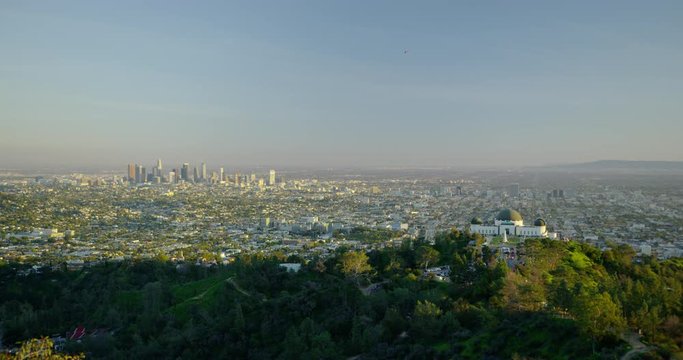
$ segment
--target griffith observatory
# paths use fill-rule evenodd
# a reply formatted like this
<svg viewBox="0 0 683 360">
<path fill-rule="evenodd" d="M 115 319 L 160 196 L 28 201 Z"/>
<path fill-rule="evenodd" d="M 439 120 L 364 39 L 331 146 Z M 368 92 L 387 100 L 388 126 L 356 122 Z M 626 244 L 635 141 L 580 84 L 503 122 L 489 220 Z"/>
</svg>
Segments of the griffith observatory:
<svg viewBox="0 0 683 360">
<path fill-rule="evenodd" d="M 542 218 L 536 219 L 532 225 L 524 225 L 524 221 L 522 216 L 518 211 L 510 209 L 503 209 L 495 217 L 493 224 L 485 224 L 480 218 L 476 217 L 471 220 L 470 231 L 474 233 L 478 233 L 485 236 L 502 236 L 500 235 L 523 237 L 532 237 L 549 238 L 553 239 L 557 238 L 557 234 L 552 232 L 548 232 L 546 228 L 546 222 Z"/>
</svg>

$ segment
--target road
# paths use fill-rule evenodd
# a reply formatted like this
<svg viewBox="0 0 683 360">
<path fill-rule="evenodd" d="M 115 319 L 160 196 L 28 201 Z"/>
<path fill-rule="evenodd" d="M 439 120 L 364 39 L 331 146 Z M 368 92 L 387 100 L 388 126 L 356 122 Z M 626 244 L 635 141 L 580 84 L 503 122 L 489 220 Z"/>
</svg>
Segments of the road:
<svg viewBox="0 0 683 360">
<path fill-rule="evenodd" d="M 622 339 L 628 342 L 632 349 L 621 357 L 621 360 L 630 360 L 635 357 L 635 356 L 646 352 L 652 348 L 644 344 L 639 340 L 639 334 L 630 331 L 622 335 Z"/>
</svg>

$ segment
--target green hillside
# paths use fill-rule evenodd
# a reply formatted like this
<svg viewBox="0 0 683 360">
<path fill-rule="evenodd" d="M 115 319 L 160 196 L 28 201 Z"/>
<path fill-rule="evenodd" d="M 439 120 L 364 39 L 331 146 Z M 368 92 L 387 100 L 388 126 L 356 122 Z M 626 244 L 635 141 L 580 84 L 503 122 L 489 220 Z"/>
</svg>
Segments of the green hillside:
<svg viewBox="0 0 683 360">
<path fill-rule="evenodd" d="M 678 259 L 661 262 L 650 258 L 638 259 L 630 248 L 615 245 L 606 253 L 582 243 L 530 239 L 516 247 L 521 256 L 510 269 L 497 252 L 483 245 L 480 237 L 455 231 L 438 235 L 436 243 L 405 242 L 402 246 L 364 253 L 342 249 L 332 258 L 307 260 L 299 273 L 288 272 L 278 266 L 281 259 L 245 255 L 230 265 L 209 268 L 163 262 L 128 262 L 98 265 L 73 272 L 43 270 L 41 274 L 19 275 L 22 265 L 8 263 L 0 267 L 0 327 L 4 346 L 45 335 L 64 334 L 80 324 L 101 334 L 66 344 L 65 352 L 84 352 L 90 358 L 172 358 L 341 359 L 357 356 L 368 359 L 427 358 L 507 359 L 512 358 L 575 359 L 579 358 L 614 359 L 628 352 L 632 345 L 623 340 L 640 332 L 648 358 L 667 358 L 680 352 L 683 345 L 682 305 L 683 261 Z M 425 267 L 449 265 L 452 273 L 444 282 L 424 274 Z"/>
</svg>

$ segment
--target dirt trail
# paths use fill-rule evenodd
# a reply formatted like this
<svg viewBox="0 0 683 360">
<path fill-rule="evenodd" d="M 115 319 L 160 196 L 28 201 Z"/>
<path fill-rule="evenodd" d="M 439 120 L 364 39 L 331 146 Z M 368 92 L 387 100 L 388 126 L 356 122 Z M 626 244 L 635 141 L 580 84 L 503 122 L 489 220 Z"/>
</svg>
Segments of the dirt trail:
<svg viewBox="0 0 683 360">
<path fill-rule="evenodd" d="M 621 360 L 630 360 L 636 356 L 636 355 L 644 353 L 652 348 L 642 343 L 639 339 L 639 335 L 634 332 L 628 332 L 622 335 L 622 339 L 628 342 L 632 349 L 621 357 Z"/>
<path fill-rule="evenodd" d="M 253 296 L 244 290 L 235 282 L 233 277 L 231 277 L 225 280 L 225 281 L 229 283 L 239 292 L 246 296 L 251 297 Z"/>
</svg>

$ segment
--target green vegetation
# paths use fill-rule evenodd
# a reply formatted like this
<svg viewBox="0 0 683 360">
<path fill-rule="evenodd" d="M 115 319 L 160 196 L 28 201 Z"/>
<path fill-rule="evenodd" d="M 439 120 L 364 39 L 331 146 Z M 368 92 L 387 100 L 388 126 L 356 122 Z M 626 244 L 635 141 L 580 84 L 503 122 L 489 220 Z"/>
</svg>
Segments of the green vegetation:
<svg viewBox="0 0 683 360">
<path fill-rule="evenodd" d="M 359 251 L 349 251 L 344 253 L 340 257 L 340 268 L 342 273 L 347 276 L 357 281 L 363 274 L 368 272 L 372 270 L 372 268 L 368 263 L 368 259 L 367 255 L 363 252 Z"/>
<path fill-rule="evenodd" d="M 524 242 L 524 238 L 513 236 L 508 236 L 508 242 L 506 243 L 503 242 L 503 237 L 501 236 L 495 236 L 491 238 L 490 243 L 492 245 L 496 245 L 507 246 L 520 244 Z"/>
<path fill-rule="evenodd" d="M 44 337 L 39 339 L 31 339 L 22 343 L 16 354 L 0 354 L 0 360 L 15 360 L 38 359 L 42 360 L 46 359 L 51 360 L 80 360 L 85 358 L 85 354 L 65 355 L 55 353 L 53 347 L 54 343 L 49 337 Z"/>
<path fill-rule="evenodd" d="M 402 235 L 402 231 L 396 231 L 388 229 L 373 229 L 362 227 L 354 227 L 346 236 L 346 240 L 359 241 L 363 243 L 382 243 Z"/>
<path fill-rule="evenodd" d="M 82 352 L 93 358 L 174 358 L 341 359 L 360 355 L 364 358 L 480 358 L 614 359 L 627 352 L 630 347 L 620 338 L 641 331 L 645 342 L 657 348 L 649 353 L 650 358 L 665 358 L 683 348 L 682 300 L 683 262 L 679 259 L 662 262 L 651 259 L 635 259 L 631 248 L 614 245 L 606 253 L 585 244 L 534 239 L 525 241 L 522 263 L 511 269 L 492 251 L 481 244 L 480 236 L 454 231 L 438 235 L 434 245 L 406 240 L 401 246 L 368 252 L 343 250 L 328 259 L 312 259 L 296 274 L 279 267 L 280 259 L 246 254 L 229 266 L 204 267 L 163 262 L 128 262 L 104 264 L 73 272 L 50 271 L 24 276 L 16 275 L 22 265 L 12 264 L 0 266 L 0 334 L 5 345 L 47 335 L 64 334 L 82 323 L 87 329 L 107 329 L 106 335 L 85 338 L 81 343 L 67 342 L 65 351 L 75 354 Z M 424 267 L 450 265 L 451 282 L 438 282 L 422 276 Z"/>
</svg>

